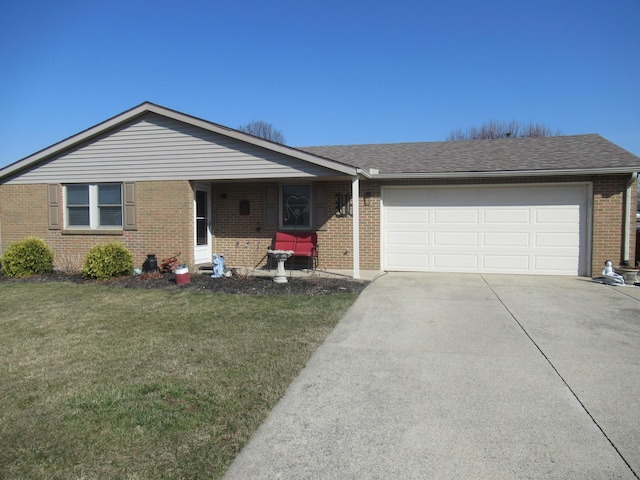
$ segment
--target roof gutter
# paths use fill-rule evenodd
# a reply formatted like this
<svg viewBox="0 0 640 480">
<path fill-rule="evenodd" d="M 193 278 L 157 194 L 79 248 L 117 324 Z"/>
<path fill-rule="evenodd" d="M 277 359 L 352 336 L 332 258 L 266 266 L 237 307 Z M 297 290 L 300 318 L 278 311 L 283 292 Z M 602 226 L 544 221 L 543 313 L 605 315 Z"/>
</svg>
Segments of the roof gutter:
<svg viewBox="0 0 640 480">
<path fill-rule="evenodd" d="M 468 172 L 462 171 L 453 172 L 421 173 L 374 174 L 369 174 L 366 178 L 377 179 L 427 179 L 454 178 L 458 179 L 462 177 L 471 178 L 505 177 L 526 176 L 545 176 L 566 175 L 627 174 L 638 169 L 637 164 L 636 166 L 603 168 L 583 169 L 545 170 L 527 170 L 519 171 L 515 170 L 505 171 Z"/>
<path fill-rule="evenodd" d="M 372 172 L 359 168 L 356 169 L 356 174 L 365 178 L 365 179 L 369 179 L 373 178 Z"/>
</svg>

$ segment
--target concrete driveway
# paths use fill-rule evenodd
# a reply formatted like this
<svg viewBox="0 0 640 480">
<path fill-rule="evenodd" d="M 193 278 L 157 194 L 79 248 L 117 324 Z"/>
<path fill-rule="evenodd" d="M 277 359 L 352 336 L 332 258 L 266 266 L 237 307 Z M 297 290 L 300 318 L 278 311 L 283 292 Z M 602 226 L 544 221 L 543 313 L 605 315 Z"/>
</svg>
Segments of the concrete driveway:
<svg viewBox="0 0 640 480">
<path fill-rule="evenodd" d="M 393 273 L 380 277 L 367 288 L 317 352 L 229 470 L 225 479 L 398 479 L 492 478 L 632 479 L 640 476 L 640 287 L 609 287 L 581 278 L 488 275 L 410 274 Z"/>
</svg>

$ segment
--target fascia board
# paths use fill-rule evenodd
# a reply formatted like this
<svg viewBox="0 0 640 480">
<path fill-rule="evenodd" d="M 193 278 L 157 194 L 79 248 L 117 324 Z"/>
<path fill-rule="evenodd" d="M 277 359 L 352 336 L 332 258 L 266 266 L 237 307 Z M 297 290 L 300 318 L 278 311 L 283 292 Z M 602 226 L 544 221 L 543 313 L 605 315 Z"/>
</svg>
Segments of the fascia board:
<svg viewBox="0 0 640 480">
<path fill-rule="evenodd" d="M 575 169 L 553 170 L 513 171 L 463 172 L 425 173 L 378 174 L 370 175 L 370 179 L 427 179 L 450 178 L 458 178 L 462 177 L 469 178 L 498 177 L 540 176 L 569 175 L 591 175 L 614 174 L 627 174 L 640 171 L 640 164 L 635 166 L 592 169 Z"/>
</svg>

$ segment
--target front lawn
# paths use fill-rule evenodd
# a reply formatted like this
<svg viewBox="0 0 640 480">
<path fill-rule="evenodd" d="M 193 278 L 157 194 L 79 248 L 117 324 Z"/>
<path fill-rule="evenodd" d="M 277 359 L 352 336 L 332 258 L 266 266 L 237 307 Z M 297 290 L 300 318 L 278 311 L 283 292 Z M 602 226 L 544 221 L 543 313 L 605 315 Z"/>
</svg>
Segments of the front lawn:
<svg viewBox="0 0 640 480">
<path fill-rule="evenodd" d="M 357 294 L 256 296 L 121 288 L 65 283 L 10 283 L 0 283 L 0 400 L 0 478 L 14 479 L 35 478 L 131 478 L 138 479 L 219 478 L 280 397 L 314 351 L 353 302 Z"/>
</svg>

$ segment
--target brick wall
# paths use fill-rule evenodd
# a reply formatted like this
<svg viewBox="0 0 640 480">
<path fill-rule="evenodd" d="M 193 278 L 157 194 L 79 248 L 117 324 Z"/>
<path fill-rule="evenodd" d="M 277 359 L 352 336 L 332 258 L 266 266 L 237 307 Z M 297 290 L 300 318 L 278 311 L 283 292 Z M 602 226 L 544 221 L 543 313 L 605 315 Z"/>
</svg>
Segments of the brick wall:
<svg viewBox="0 0 640 480">
<path fill-rule="evenodd" d="M 629 259 L 624 259 L 624 239 L 622 234 L 624 227 L 624 214 L 626 186 L 630 175 L 612 175 L 605 177 L 597 177 L 593 179 L 593 220 L 592 255 L 593 275 L 598 274 L 604 267 L 605 260 L 610 260 L 616 265 L 625 260 L 629 260 L 631 265 L 634 265 L 635 253 L 635 220 L 637 189 L 637 179 L 631 188 L 631 203 L 629 223 L 630 227 L 629 246 Z"/>
<path fill-rule="evenodd" d="M 47 185 L 0 185 L 0 249 L 4 250 L 13 242 L 34 234 L 41 237 L 50 245 L 57 257 L 79 255 L 83 258 L 93 245 L 115 241 L 123 242 L 134 254 L 136 267 L 140 267 L 147 253 L 156 253 L 159 259 L 178 251 L 182 252 L 181 260 L 190 265 L 193 260 L 193 187 L 188 181 L 137 182 L 137 201 L 138 231 L 120 231 L 115 235 L 102 234 L 72 235 L 47 228 Z M 405 181 L 360 181 L 360 268 L 364 270 L 378 270 L 380 266 L 381 189 L 383 185 L 450 185 L 573 182 L 593 181 L 593 211 L 592 266 L 594 275 L 601 271 L 605 259 L 612 259 L 616 264 L 622 259 L 623 251 L 622 233 L 623 228 L 624 196 L 629 175 L 613 175 L 605 177 L 577 176 L 573 177 L 528 177 L 518 178 Z M 258 182 L 245 183 L 212 183 L 212 251 L 225 256 L 226 264 L 230 266 L 260 267 L 266 264 L 266 251 L 270 246 L 277 230 L 265 228 L 264 220 L 265 184 Z M 335 213 L 336 194 L 351 194 L 351 184 L 351 180 L 327 183 L 328 217 L 319 231 L 319 267 L 329 269 L 352 269 L 352 217 L 338 217 Z M 632 189 L 631 209 L 630 260 L 634 259 L 635 245 L 635 211 L 636 185 Z M 241 200 L 248 200 L 250 206 L 248 215 L 240 215 L 239 206 Z"/>
<path fill-rule="evenodd" d="M 87 231 L 80 234 L 48 229 L 48 208 L 47 185 L 0 185 L 0 248 L 4 252 L 11 243 L 32 236 L 42 237 L 54 252 L 56 266 L 64 261 L 71 260 L 82 263 L 89 249 L 95 245 L 114 242 L 121 242 L 134 254 L 134 265 L 140 268 L 148 253 L 156 253 L 159 259 L 178 251 L 182 251 L 181 260 L 189 263 L 193 257 L 193 191 L 188 181 L 169 181 L 167 182 L 136 182 L 137 196 L 136 200 L 138 223 L 138 231 Z M 60 203 L 62 206 L 62 189 L 60 189 Z"/>
<path fill-rule="evenodd" d="M 226 265 L 236 267 L 258 267 L 266 264 L 266 253 L 276 231 L 264 228 L 265 183 L 240 183 L 212 184 L 212 252 L 224 256 Z M 249 215 L 240 215 L 239 206 L 242 200 L 249 201 Z"/>
<path fill-rule="evenodd" d="M 265 183 L 217 183 L 212 185 L 212 206 L 213 252 L 224 255 L 226 266 L 260 267 L 265 266 L 267 261 L 267 250 L 270 246 L 277 230 L 266 228 L 264 222 Z M 336 193 L 351 194 L 351 181 L 327 183 L 328 218 L 324 222 L 322 227 L 318 230 L 319 258 L 319 268 L 334 269 L 350 269 L 352 265 L 352 231 L 353 225 L 351 217 L 336 217 L 335 212 Z M 239 215 L 239 202 L 247 199 L 250 204 L 250 214 L 246 215 Z"/>
<path fill-rule="evenodd" d="M 359 209 L 360 217 L 360 268 L 363 270 L 379 270 L 381 267 L 381 254 L 380 250 L 381 240 L 381 183 L 364 181 L 366 182 L 361 182 L 360 189 Z"/>
<path fill-rule="evenodd" d="M 49 244 L 48 218 L 47 185 L 1 185 L 0 190 L 0 254 L 7 250 L 10 244 L 23 239 L 28 236 L 35 236 L 45 239 Z"/>
<path fill-rule="evenodd" d="M 138 232 L 124 232 L 130 234 L 127 239 L 131 244 L 131 248 L 136 258 L 136 265 L 141 265 L 148 253 L 155 253 L 159 259 L 180 252 L 179 260 L 192 266 L 194 251 L 193 188 L 189 181 L 163 181 L 161 182 L 137 182 L 137 200 Z"/>
<path fill-rule="evenodd" d="M 336 216 L 336 210 L 337 194 L 346 195 L 351 195 L 352 187 L 351 181 L 343 182 L 332 182 L 328 184 L 327 194 L 328 196 L 328 217 L 322 229 L 318 232 L 319 254 L 321 260 L 320 267 L 330 269 L 351 269 L 353 265 L 353 218 L 350 216 Z"/>
</svg>

